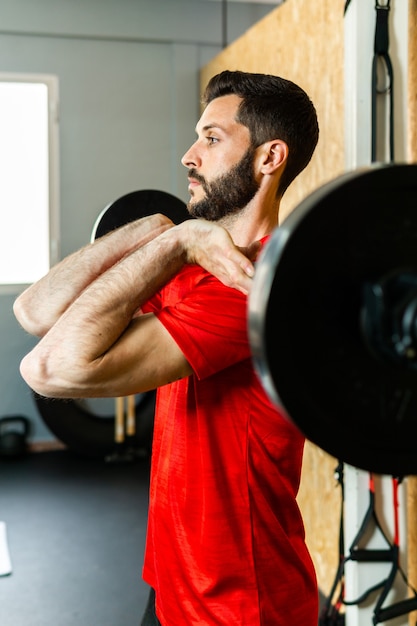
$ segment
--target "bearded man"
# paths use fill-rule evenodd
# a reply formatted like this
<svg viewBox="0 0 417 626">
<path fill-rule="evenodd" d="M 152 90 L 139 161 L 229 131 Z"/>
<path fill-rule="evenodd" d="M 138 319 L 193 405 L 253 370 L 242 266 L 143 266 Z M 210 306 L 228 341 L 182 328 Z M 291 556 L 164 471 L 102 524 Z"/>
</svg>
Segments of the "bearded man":
<svg viewBox="0 0 417 626">
<path fill-rule="evenodd" d="M 42 339 L 20 363 L 23 377 L 39 395 L 55 397 L 119 397 L 158 389 L 153 438 L 148 526 L 143 576 L 151 588 L 150 603 L 141 623 L 168 626 L 318 626 L 318 592 L 313 565 L 305 542 L 303 522 L 296 502 L 305 437 L 269 400 L 253 367 L 247 331 L 247 299 L 255 269 L 255 257 L 279 222 L 280 203 L 286 189 L 310 161 L 319 137 L 315 108 L 304 90 L 288 80 L 272 75 L 225 71 L 211 79 L 205 93 L 205 107 L 196 128 L 197 139 L 181 160 L 188 170 L 191 219 L 176 225 L 160 213 L 123 226 L 66 258 L 16 300 L 13 311 L 24 328 Z"/>
</svg>

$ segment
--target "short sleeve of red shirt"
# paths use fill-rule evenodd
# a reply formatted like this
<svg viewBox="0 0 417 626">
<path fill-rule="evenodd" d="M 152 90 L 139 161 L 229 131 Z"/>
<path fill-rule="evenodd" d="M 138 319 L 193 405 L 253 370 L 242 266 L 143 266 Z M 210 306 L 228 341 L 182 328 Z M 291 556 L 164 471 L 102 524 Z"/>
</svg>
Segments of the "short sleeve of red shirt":
<svg viewBox="0 0 417 626">
<path fill-rule="evenodd" d="M 198 266 L 186 266 L 172 283 L 168 283 L 159 294 L 155 295 L 143 308 L 143 312 L 153 312 L 172 336 L 186 357 L 198 379 L 203 379 L 213 374 L 249 357 L 250 353 L 247 331 L 247 297 L 237 290 L 226 286 Z M 161 308 L 161 300 L 165 305 Z"/>
</svg>

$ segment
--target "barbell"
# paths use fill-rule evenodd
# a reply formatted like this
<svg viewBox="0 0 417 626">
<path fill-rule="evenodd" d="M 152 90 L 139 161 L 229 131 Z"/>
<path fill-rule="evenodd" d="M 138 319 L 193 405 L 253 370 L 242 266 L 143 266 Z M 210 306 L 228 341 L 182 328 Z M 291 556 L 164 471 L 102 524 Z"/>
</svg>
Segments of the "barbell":
<svg viewBox="0 0 417 626">
<path fill-rule="evenodd" d="M 270 398 L 304 434 L 311 441 L 336 458 L 364 470 L 397 476 L 417 474 L 417 164 L 374 164 L 342 175 L 319 188 L 303 200 L 272 234 L 259 258 L 249 300 L 248 322 L 250 343 L 255 367 Z"/>
</svg>

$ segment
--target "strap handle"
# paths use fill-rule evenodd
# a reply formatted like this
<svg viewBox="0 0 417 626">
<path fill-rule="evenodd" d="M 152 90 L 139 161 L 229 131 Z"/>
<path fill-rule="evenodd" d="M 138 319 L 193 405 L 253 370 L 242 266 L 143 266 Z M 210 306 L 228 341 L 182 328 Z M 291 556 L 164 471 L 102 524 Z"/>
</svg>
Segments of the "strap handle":
<svg viewBox="0 0 417 626">
<path fill-rule="evenodd" d="M 394 126 L 393 122 L 394 114 L 394 99 L 393 69 L 389 53 L 389 22 L 390 0 L 383 4 L 378 0 L 376 0 L 375 8 L 376 10 L 376 21 L 374 43 L 374 52 L 372 64 L 372 136 L 371 159 L 374 163 L 377 159 L 377 101 L 378 95 L 388 94 L 390 107 L 389 114 L 389 151 L 390 161 L 394 162 Z M 388 85 L 381 89 L 378 86 L 378 67 L 381 61 L 383 62 L 386 76 L 388 79 Z"/>
</svg>

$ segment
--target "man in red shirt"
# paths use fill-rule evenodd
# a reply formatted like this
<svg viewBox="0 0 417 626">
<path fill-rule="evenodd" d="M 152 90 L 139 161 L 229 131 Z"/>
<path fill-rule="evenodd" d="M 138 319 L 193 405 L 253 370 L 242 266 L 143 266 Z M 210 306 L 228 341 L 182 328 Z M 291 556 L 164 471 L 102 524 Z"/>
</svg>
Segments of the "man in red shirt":
<svg viewBox="0 0 417 626">
<path fill-rule="evenodd" d="M 304 438 L 294 425 L 270 402 L 253 368 L 247 330 L 247 302 L 257 253 L 279 221 L 280 200 L 288 186 L 310 161 L 318 139 L 317 113 L 306 93 L 291 81 L 268 75 L 225 71 L 211 79 L 205 93 L 205 108 L 196 128 L 198 138 L 181 160 L 188 169 L 191 219 L 177 225 L 159 214 L 128 224 L 67 257 L 16 300 L 14 310 L 22 326 L 42 339 L 21 362 L 21 373 L 30 386 L 41 395 L 55 397 L 125 396 L 158 388 L 153 441 L 148 528 L 143 576 L 152 589 L 152 601 L 141 624 L 169 626 L 317 626 L 318 617 L 318 593 L 313 565 L 304 540 L 304 527 L 296 501 L 301 471 Z"/>
</svg>

